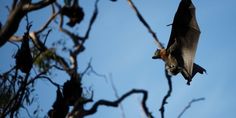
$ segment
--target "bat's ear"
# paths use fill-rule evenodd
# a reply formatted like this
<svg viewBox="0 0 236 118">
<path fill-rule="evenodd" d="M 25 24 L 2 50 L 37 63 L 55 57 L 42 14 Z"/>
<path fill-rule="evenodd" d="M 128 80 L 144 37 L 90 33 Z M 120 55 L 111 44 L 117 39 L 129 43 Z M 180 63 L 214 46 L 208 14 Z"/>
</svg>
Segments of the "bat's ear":
<svg viewBox="0 0 236 118">
<path fill-rule="evenodd" d="M 160 59 L 161 58 L 160 51 L 161 50 L 157 49 L 153 57 L 151 58 L 154 59 Z"/>
</svg>

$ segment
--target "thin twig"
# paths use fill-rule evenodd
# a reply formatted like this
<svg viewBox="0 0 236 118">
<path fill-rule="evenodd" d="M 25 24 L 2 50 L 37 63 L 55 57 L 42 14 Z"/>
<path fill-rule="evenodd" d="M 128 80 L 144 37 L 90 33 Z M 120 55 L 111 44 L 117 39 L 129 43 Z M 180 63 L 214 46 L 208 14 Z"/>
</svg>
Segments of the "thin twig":
<svg viewBox="0 0 236 118">
<path fill-rule="evenodd" d="M 103 74 L 101 74 L 95 71 L 91 65 L 91 67 L 89 73 L 92 73 L 97 76 L 102 78 L 107 79 L 107 76 Z"/>
<path fill-rule="evenodd" d="M 161 118 L 164 118 L 164 114 L 165 108 L 164 107 L 166 103 L 167 105 L 167 99 L 171 96 L 172 90 L 172 86 L 171 75 L 170 77 L 165 69 L 165 71 L 166 76 L 168 83 L 168 85 L 169 89 L 167 93 L 164 97 L 162 101 L 162 102 L 161 106 L 159 110 L 161 113 Z"/>
<path fill-rule="evenodd" d="M 182 118 L 181 117 L 191 106 L 194 102 L 197 102 L 205 100 L 205 98 L 203 96 L 202 98 L 192 99 L 188 104 L 182 111 L 178 116 L 178 118 Z"/>
<path fill-rule="evenodd" d="M 135 12 L 138 18 L 148 30 L 150 34 L 151 34 L 155 41 L 158 47 L 158 48 L 163 49 L 164 47 L 159 40 L 155 33 L 151 28 L 149 25 L 142 16 L 140 12 L 139 12 L 137 8 L 132 1 L 133 0 L 128 0 L 128 2 L 130 6 Z"/>
<path fill-rule="evenodd" d="M 40 78 L 45 78 L 46 79 L 51 83 L 56 86 L 60 86 L 60 85 L 54 82 L 49 78 L 44 76 L 50 69 L 55 68 L 60 70 L 62 69 L 56 66 L 57 65 L 53 65 L 51 66 L 47 69 L 43 71 L 38 74 L 33 78 L 29 81 L 28 80 L 27 85 L 32 84 L 30 83 L 34 83 L 34 81 Z"/>
<path fill-rule="evenodd" d="M 50 79 L 49 77 L 45 76 L 39 76 L 39 78 L 43 78 L 47 80 L 56 87 L 60 87 L 62 86 L 58 84 Z"/>
<path fill-rule="evenodd" d="M 84 75 L 88 72 L 92 65 L 91 66 L 92 58 L 90 58 L 90 60 L 85 70 L 80 74 L 81 76 L 82 79 Z"/>
<path fill-rule="evenodd" d="M 118 91 L 114 83 L 111 72 L 109 75 L 110 82 L 113 90 L 116 98 L 118 99 L 119 98 Z M 125 118 L 126 118 L 124 109 L 122 103 L 120 103 L 120 108 L 122 113 L 122 117 Z"/>
<path fill-rule="evenodd" d="M 83 77 L 86 73 L 89 74 L 91 73 L 95 75 L 96 76 L 103 78 L 107 81 L 107 76 L 105 74 L 101 74 L 96 71 L 95 70 L 92 65 L 91 62 L 92 64 L 92 58 L 91 58 L 88 64 L 88 65 L 84 71 L 80 74 L 82 79 Z"/>
<path fill-rule="evenodd" d="M 51 28 L 50 31 L 49 29 L 45 37 L 43 44 L 45 45 L 49 34 L 52 30 Z"/>
<path fill-rule="evenodd" d="M 37 35 L 46 29 L 50 23 L 54 20 L 59 13 L 60 12 L 55 13 L 53 5 L 52 6 L 52 15 L 51 16 L 45 24 L 37 31 L 34 32 L 37 34 Z"/>
</svg>

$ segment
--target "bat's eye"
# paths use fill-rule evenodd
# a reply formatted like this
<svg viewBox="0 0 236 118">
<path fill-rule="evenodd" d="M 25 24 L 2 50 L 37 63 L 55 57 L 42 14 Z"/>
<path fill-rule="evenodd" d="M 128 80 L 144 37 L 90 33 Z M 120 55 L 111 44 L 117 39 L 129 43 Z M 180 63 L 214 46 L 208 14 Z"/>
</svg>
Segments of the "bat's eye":
<svg viewBox="0 0 236 118">
<path fill-rule="evenodd" d="M 175 65 L 170 65 L 170 68 L 175 68 Z"/>
</svg>

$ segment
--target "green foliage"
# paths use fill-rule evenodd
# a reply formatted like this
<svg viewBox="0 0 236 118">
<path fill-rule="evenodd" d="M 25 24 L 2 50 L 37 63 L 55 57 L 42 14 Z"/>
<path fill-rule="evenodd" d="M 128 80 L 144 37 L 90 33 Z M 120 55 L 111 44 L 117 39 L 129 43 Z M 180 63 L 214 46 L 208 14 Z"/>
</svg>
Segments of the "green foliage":
<svg viewBox="0 0 236 118">
<path fill-rule="evenodd" d="M 13 92 L 13 88 L 9 85 L 8 86 L 9 83 L 3 80 L 1 80 L 0 83 L 0 113 L 1 113 L 3 108 L 6 107 L 6 106 L 9 102 L 10 101 L 14 94 Z M 5 78 L 4 78 L 2 75 L 0 78 L 3 79 L 7 79 Z"/>
<path fill-rule="evenodd" d="M 50 66 L 54 63 L 55 63 L 56 60 L 58 60 L 56 55 L 55 54 L 55 50 L 56 49 L 52 48 L 48 50 L 45 50 L 47 51 L 41 53 L 39 56 L 40 57 L 37 57 L 34 63 L 40 72 L 47 70 L 49 70 Z"/>
<path fill-rule="evenodd" d="M 9 104 L 9 100 L 11 99 L 8 99 L 12 97 L 12 93 L 10 91 L 6 90 L 1 87 L 0 90 L 0 94 L 1 92 L 0 97 L 0 109 L 4 108 L 3 107 L 7 105 L 8 102 Z"/>
</svg>

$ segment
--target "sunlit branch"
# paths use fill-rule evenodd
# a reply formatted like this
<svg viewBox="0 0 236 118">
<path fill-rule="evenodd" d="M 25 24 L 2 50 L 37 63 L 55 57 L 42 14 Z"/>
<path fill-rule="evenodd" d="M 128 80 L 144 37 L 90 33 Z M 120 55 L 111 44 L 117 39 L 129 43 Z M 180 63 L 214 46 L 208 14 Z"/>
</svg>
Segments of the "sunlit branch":
<svg viewBox="0 0 236 118">
<path fill-rule="evenodd" d="M 23 10 L 30 12 L 31 11 L 40 9 L 45 7 L 51 4 L 57 0 L 42 0 L 36 3 L 30 3 L 26 4 L 23 6 Z"/>
<path fill-rule="evenodd" d="M 71 51 L 70 52 L 70 60 L 72 67 L 71 68 L 75 71 L 73 72 L 77 72 L 78 65 L 77 60 L 77 55 Z"/>
</svg>

